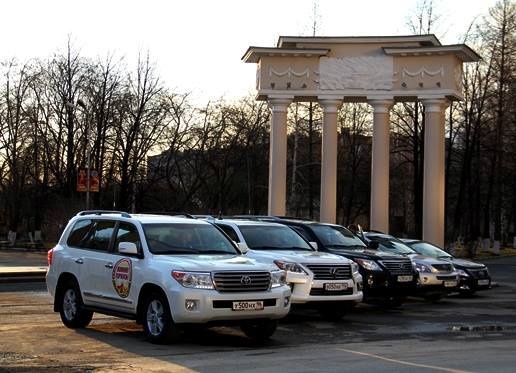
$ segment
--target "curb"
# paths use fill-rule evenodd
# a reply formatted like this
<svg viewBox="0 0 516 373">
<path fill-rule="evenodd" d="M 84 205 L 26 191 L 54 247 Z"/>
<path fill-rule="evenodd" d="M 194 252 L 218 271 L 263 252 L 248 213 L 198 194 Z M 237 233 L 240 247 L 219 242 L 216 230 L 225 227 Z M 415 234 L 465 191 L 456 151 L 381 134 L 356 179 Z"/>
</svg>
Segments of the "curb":
<svg viewBox="0 0 516 373">
<path fill-rule="evenodd" d="M 12 283 L 35 282 L 44 282 L 46 279 L 47 267 L 4 267 L 0 269 L 0 284 Z"/>
</svg>

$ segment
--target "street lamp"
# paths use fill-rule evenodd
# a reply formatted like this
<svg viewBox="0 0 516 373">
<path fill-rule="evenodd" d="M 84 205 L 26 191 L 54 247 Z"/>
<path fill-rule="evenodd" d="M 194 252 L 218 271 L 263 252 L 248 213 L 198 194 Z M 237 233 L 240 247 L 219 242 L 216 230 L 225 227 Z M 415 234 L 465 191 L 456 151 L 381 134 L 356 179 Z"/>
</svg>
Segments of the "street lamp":
<svg viewBox="0 0 516 373">
<path fill-rule="evenodd" d="M 86 181 L 86 210 L 89 210 L 90 204 L 90 163 L 91 151 L 89 135 L 90 130 L 89 121 L 86 117 L 86 147 L 87 157 L 86 166 L 87 170 Z M 84 102 L 78 98 L 77 105 L 83 108 L 84 111 L 87 115 L 87 108 Z"/>
</svg>

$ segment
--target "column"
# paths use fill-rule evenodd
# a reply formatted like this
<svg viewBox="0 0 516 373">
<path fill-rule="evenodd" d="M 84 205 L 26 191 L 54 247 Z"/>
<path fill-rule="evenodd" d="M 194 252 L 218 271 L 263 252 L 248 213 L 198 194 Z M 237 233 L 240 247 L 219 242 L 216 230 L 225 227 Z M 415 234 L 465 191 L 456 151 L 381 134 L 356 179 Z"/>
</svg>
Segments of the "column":
<svg viewBox="0 0 516 373">
<path fill-rule="evenodd" d="M 423 196 L 423 239 L 428 241 L 440 247 L 444 247 L 445 181 L 445 122 L 444 111 L 447 105 L 447 101 L 443 99 L 422 100 L 425 108 L 425 127 L 424 150 L 424 173 Z"/>
<path fill-rule="evenodd" d="M 393 104 L 393 100 L 370 100 L 369 103 L 373 108 L 373 126 L 372 149 L 371 174 L 370 220 L 370 229 L 380 231 L 385 233 L 389 233 L 389 176 L 390 142 L 389 138 L 390 126 L 390 109 Z"/>
<path fill-rule="evenodd" d="M 267 100 L 272 112 L 270 136 L 269 175 L 268 206 L 268 214 L 281 216 L 285 215 L 286 207 L 286 177 L 287 143 L 287 111 L 292 99 L 275 98 Z"/>
<path fill-rule="evenodd" d="M 323 108 L 323 113 L 322 150 L 321 178 L 320 211 L 320 221 L 327 223 L 336 223 L 337 171 L 337 118 L 338 110 L 342 102 L 341 100 L 329 99 L 323 99 L 319 101 Z"/>
</svg>

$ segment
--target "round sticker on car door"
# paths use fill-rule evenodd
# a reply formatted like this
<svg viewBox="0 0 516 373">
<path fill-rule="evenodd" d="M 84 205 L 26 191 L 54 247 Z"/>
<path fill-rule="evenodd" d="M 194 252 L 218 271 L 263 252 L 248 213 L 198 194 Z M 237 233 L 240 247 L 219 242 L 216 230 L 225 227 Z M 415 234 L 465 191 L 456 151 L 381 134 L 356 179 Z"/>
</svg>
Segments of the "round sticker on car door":
<svg viewBox="0 0 516 373">
<path fill-rule="evenodd" d="M 131 285 L 132 277 L 132 264 L 130 259 L 125 258 L 118 261 L 114 266 L 112 272 L 112 280 L 115 290 L 119 296 L 123 298 L 127 298 L 129 294 Z"/>
</svg>

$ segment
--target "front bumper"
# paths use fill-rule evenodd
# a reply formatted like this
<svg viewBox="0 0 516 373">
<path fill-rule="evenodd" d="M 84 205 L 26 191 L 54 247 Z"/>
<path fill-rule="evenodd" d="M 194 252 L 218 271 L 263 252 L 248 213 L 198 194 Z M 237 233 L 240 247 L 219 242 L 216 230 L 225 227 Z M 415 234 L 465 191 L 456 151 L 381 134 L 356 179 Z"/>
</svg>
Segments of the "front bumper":
<svg viewBox="0 0 516 373">
<path fill-rule="evenodd" d="M 357 303 L 361 302 L 363 298 L 362 287 L 362 276 L 357 274 L 354 278 L 345 280 L 314 280 L 312 275 L 300 274 L 288 272 L 287 277 L 287 281 L 292 289 L 291 302 L 294 304 L 303 304 L 313 302 L 319 302 L 336 301 L 345 302 L 347 301 Z M 325 290 L 325 284 L 345 284 L 346 289 L 342 290 Z"/>
<path fill-rule="evenodd" d="M 279 319 L 285 317 L 288 313 L 290 309 L 290 298 L 291 292 L 289 286 L 282 286 L 266 292 L 234 293 L 220 293 L 215 290 L 194 289 L 186 288 L 177 289 L 175 288 L 169 289 L 167 296 L 168 296 L 173 320 L 177 323 L 206 323 L 214 321 L 230 321 L 256 319 Z M 232 309 L 233 301 L 264 301 L 264 308 L 261 310 L 254 310 L 236 311 Z M 186 305 L 186 301 L 195 301 L 196 307 L 192 310 L 187 310 Z"/>
<path fill-rule="evenodd" d="M 412 281 L 399 281 L 398 276 L 390 274 L 384 271 L 368 271 L 362 273 L 364 284 L 364 298 L 367 299 L 378 298 L 401 297 L 409 295 L 415 291 L 417 286 L 418 276 L 416 275 L 412 275 Z M 400 278 L 401 279 L 406 280 L 405 276 Z"/>
<path fill-rule="evenodd" d="M 420 272 L 418 282 L 418 291 L 422 292 L 431 291 L 440 291 L 446 293 L 456 291 L 459 285 L 459 278 L 458 274 L 454 273 L 441 273 L 443 274 L 436 273 L 424 272 Z"/>
</svg>

